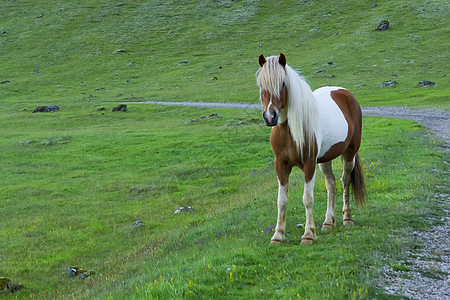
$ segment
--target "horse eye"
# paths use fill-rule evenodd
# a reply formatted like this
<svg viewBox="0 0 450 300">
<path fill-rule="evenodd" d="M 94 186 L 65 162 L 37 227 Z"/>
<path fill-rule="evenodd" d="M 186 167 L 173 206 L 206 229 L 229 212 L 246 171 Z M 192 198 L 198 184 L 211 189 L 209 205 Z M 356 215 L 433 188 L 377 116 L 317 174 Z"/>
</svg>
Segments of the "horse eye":
<svg viewBox="0 0 450 300">
<path fill-rule="evenodd" d="M 283 82 L 282 85 L 283 89 L 285 86 L 285 82 Z"/>
</svg>

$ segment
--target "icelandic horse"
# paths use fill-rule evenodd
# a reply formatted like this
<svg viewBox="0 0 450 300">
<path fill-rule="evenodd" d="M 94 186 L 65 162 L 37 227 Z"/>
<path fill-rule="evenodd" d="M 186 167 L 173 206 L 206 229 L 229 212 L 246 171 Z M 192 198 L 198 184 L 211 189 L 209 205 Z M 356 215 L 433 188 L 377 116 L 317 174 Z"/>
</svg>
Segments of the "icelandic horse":
<svg viewBox="0 0 450 300">
<path fill-rule="evenodd" d="M 317 237 L 313 218 L 314 188 L 317 163 L 325 177 L 327 192 L 327 210 L 321 230 L 331 229 L 336 225 L 334 212 L 335 202 L 335 179 L 332 169 L 332 160 L 341 155 L 343 163 L 343 173 L 341 178 L 343 185 L 343 225 L 354 225 L 349 202 L 350 195 L 349 188 L 351 184 L 356 203 L 363 205 L 365 200 L 365 186 L 364 173 L 358 151 L 361 143 L 362 121 L 362 114 L 360 106 L 353 95 L 345 88 L 330 86 L 319 88 L 313 92 L 308 84 L 296 71 L 286 64 L 286 57 L 282 52 L 279 57 L 273 56 L 266 59 L 262 53 L 259 57 L 260 68 L 256 73 L 263 109 L 263 118 L 266 125 L 272 127 L 270 141 L 275 158 L 275 168 L 279 184 L 277 205 L 278 209 L 277 223 L 271 243 L 280 243 L 285 239 L 286 213 L 289 176 L 293 167 L 297 165 L 304 173 L 305 181 L 304 185 L 303 202 L 306 212 L 305 231 L 300 244 L 312 244 Z"/>
</svg>

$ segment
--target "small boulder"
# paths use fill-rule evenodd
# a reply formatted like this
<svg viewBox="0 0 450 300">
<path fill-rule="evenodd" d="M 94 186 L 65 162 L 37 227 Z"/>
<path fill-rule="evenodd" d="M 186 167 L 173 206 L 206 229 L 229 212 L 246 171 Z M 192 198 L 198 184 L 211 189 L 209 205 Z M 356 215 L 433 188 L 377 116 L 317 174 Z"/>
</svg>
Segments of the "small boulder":
<svg viewBox="0 0 450 300">
<path fill-rule="evenodd" d="M 5 277 L 0 277 L 0 291 L 3 291 L 11 293 L 16 293 L 20 291 L 24 286 L 20 284 L 14 283 L 9 279 Z"/>
<path fill-rule="evenodd" d="M 435 85 L 435 82 L 424 80 L 420 82 L 416 85 L 419 86 L 431 86 Z"/>
<path fill-rule="evenodd" d="M 47 112 L 58 111 L 59 109 L 59 107 L 57 106 L 37 106 L 35 110 L 34 109 L 33 113 L 42 112 Z"/>
<path fill-rule="evenodd" d="M 192 207 L 188 206 L 184 207 L 184 206 L 180 207 L 173 213 L 176 214 L 177 214 L 183 211 L 192 211 L 193 209 Z"/>
<path fill-rule="evenodd" d="M 127 105 L 123 104 L 121 104 L 117 106 L 112 109 L 113 112 L 120 111 L 126 112 L 127 110 Z"/>
<path fill-rule="evenodd" d="M 137 220 L 130 226 L 135 227 L 137 227 L 144 226 L 144 222 L 141 220 Z"/>
<path fill-rule="evenodd" d="M 72 266 L 72 267 L 66 269 L 67 275 L 68 275 L 72 277 L 78 277 L 81 279 L 90 279 L 91 277 L 91 276 L 95 275 L 95 272 L 93 271 L 88 271 L 81 268 L 77 266 Z"/>
<path fill-rule="evenodd" d="M 11 280 L 5 277 L 0 277 L 0 290 L 6 289 L 10 287 L 11 283 Z"/>
<path fill-rule="evenodd" d="M 381 87 L 385 87 L 394 86 L 398 83 L 395 81 L 386 81 L 382 83 L 381 86 Z"/>
<path fill-rule="evenodd" d="M 375 30 L 378 31 L 384 31 L 389 29 L 389 21 L 385 20 L 381 22 Z"/>
<path fill-rule="evenodd" d="M 187 123 L 190 124 L 195 123 L 200 121 L 213 118 L 218 117 L 217 113 L 212 113 L 212 114 L 205 116 L 202 117 L 197 119 L 191 120 Z"/>
</svg>

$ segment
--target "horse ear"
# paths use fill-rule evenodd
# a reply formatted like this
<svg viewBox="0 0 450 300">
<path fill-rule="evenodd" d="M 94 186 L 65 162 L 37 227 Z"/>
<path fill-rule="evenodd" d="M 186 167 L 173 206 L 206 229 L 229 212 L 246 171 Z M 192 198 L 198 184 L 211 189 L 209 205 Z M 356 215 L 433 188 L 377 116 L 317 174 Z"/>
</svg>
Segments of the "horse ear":
<svg viewBox="0 0 450 300">
<path fill-rule="evenodd" d="M 284 67 L 286 66 L 286 58 L 284 54 L 282 53 L 280 53 L 279 59 L 279 63 Z"/>
<path fill-rule="evenodd" d="M 263 54 L 262 53 L 259 57 L 259 64 L 261 67 L 265 64 L 266 60 Z"/>
</svg>

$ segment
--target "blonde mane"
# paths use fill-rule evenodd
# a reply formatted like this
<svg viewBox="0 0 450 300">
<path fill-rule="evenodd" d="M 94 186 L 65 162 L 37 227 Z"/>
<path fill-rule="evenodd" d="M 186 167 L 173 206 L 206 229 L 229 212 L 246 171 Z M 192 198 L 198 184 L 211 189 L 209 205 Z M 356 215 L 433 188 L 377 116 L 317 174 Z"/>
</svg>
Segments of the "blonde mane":
<svg viewBox="0 0 450 300">
<path fill-rule="evenodd" d="M 315 143 L 316 132 L 318 124 L 318 111 L 315 98 L 311 89 L 307 82 L 293 69 L 288 64 L 284 68 L 280 65 L 276 56 L 271 56 L 266 59 L 266 63 L 257 71 L 257 82 L 261 89 L 269 91 L 273 95 L 279 97 L 283 82 L 286 84 L 288 97 L 287 110 L 287 118 L 292 137 L 303 158 L 303 153 L 305 142 L 308 146 L 308 152 L 312 153 Z"/>
</svg>

